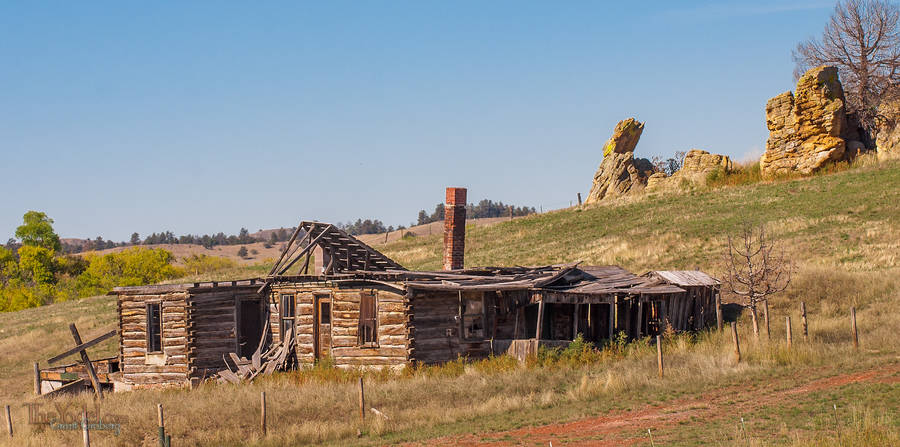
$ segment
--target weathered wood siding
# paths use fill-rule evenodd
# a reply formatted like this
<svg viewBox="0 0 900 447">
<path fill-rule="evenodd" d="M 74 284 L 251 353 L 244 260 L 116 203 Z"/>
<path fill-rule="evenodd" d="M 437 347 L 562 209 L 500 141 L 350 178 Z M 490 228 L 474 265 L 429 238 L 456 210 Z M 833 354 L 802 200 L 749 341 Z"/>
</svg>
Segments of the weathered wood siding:
<svg viewBox="0 0 900 447">
<path fill-rule="evenodd" d="M 332 356 L 336 365 L 345 367 L 368 366 L 399 366 L 407 363 L 409 343 L 407 301 L 404 295 L 382 290 L 376 290 L 377 343 L 367 346 L 359 346 L 359 311 L 361 290 L 357 289 L 336 291 L 332 296 Z"/>
<path fill-rule="evenodd" d="M 313 314 L 314 310 L 313 306 L 314 294 L 308 291 L 299 291 L 295 293 L 296 307 L 295 327 L 296 337 L 296 341 L 295 350 L 297 354 L 298 363 L 305 365 L 311 365 L 315 362 L 314 345 L 314 319 Z M 321 291 L 320 294 L 327 294 L 331 291 Z"/>
<path fill-rule="evenodd" d="M 236 307 L 241 300 L 259 300 L 260 296 L 256 292 L 256 286 L 249 287 L 223 287 L 192 290 L 188 303 L 190 364 L 192 376 L 201 377 L 207 376 L 225 367 L 225 359 L 232 353 L 238 353 L 237 336 L 238 325 L 236 311 Z"/>
<path fill-rule="evenodd" d="M 281 294 L 293 294 L 295 298 L 296 356 L 301 365 L 312 365 L 316 360 L 316 299 L 331 299 L 330 349 L 326 350 L 337 367 L 376 367 L 405 365 L 408 360 L 409 339 L 407 301 L 404 295 L 384 290 L 376 290 L 377 342 L 367 346 L 359 346 L 359 317 L 360 293 L 374 291 L 370 288 L 332 288 L 299 284 L 285 284 L 274 287 L 270 295 L 270 304 L 273 308 L 269 323 L 273 328 L 273 339 L 280 340 L 280 315 L 275 309 L 275 303 L 279 303 Z"/>
<path fill-rule="evenodd" d="M 189 370 L 187 336 L 187 309 L 188 292 L 176 292 L 156 294 L 122 294 L 118 296 L 120 313 L 120 351 L 122 355 L 121 369 L 124 382 L 140 387 L 148 387 L 171 384 L 187 384 L 189 379 Z M 148 354 L 146 303 L 161 303 L 162 336 L 162 354 Z"/>
<path fill-rule="evenodd" d="M 460 324 L 457 318 L 459 314 L 459 301 L 457 292 L 417 292 L 409 303 L 411 351 L 410 360 L 427 364 L 439 363 L 454 360 L 459 356 L 466 356 L 472 358 L 484 357 L 490 354 L 490 342 L 461 342 L 459 332 Z"/>
</svg>

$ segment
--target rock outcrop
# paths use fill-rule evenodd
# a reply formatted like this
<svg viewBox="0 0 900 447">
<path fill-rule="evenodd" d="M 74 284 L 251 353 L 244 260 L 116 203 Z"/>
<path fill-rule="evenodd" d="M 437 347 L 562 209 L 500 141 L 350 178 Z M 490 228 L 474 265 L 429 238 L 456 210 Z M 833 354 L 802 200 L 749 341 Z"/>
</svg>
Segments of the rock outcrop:
<svg viewBox="0 0 900 447">
<path fill-rule="evenodd" d="M 648 177 L 655 172 L 652 163 L 646 159 L 635 159 L 633 153 L 645 125 L 633 118 L 629 118 L 618 123 L 614 130 L 613 134 L 604 146 L 604 157 L 594 176 L 592 187 L 585 203 L 593 203 L 641 191 L 646 186 Z"/>
<path fill-rule="evenodd" d="M 829 163 L 842 159 L 847 149 L 847 137 L 853 135 L 847 123 L 844 95 L 836 67 L 820 66 L 806 72 L 798 81 L 796 93 L 786 92 L 769 100 L 766 106 L 766 122 L 770 133 L 766 146 L 766 152 L 761 156 L 760 167 L 763 175 L 770 176 L 795 172 L 809 174 Z M 854 141 L 854 148 L 859 145 Z"/>
<path fill-rule="evenodd" d="M 704 150 L 692 149 L 686 153 L 681 168 L 670 176 L 660 172 L 655 173 L 648 178 L 647 190 L 657 191 L 664 189 L 679 189 L 683 186 L 705 186 L 710 173 L 718 171 L 726 174 L 733 169 L 733 163 L 728 156 L 710 153 Z"/>
<path fill-rule="evenodd" d="M 713 154 L 703 150 L 695 149 L 691 149 L 685 156 L 683 163 L 682 168 L 673 175 L 673 177 L 678 176 L 695 184 L 705 184 L 708 176 L 711 172 L 718 171 L 725 173 L 730 172 L 733 168 L 733 164 L 731 160 L 728 156 L 717 154 Z"/>
<path fill-rule="evenodd" d="M 878 113 L 881 118 L 878 123 L 878 131 L 876 141 L 877 158 L 880 160 L 894 158 L 900 158 L 900 101 L 892 101 L 881 104 L 878 109 Z"/>
</svg>

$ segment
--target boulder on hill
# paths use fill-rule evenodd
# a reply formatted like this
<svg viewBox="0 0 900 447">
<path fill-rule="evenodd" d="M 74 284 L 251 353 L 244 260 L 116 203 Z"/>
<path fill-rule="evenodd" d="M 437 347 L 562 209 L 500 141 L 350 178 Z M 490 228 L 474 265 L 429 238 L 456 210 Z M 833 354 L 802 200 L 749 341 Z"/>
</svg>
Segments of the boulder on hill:
<svg viewBox="0 0 900 447">
<path fill-rule="evenodd" d="M 760 168 L 763 175 L 768 176 L 798 172 L 804 174 L 812 173 L 829 163 L 843 159 L 847 151 L 848 141 L 858 138 L 855 131 L 848 125 L 844 94 L 838 75 L 837 68 L 830 66 L 820 66 L 807 71 L 797 82 L 796 94 L 786 92 L 768 100 L 766 107 L 766 123 L 770 132 L 765 151 L 760 160 Z M 863 144 L 853 140 L 851 145 L 857 149 Z"/>
<path fill-rule="evenodd" d="M 900 158 L 900 99 L 883 103 L 878 108 L 878 114 L 881 118 L 878 122 L 878 131 L 876 141 L 877 156 L 879 160 L 894 158 Z"/>
<path fill-rule="evenodd" d="M 629 118 L 618 123 L 612 135 L 604 146 L 604 157 L 594 176 L 593 183 L 585 203 L 593 203 L 641 191 L 646 186 L 648 177 L 654 173 L 655 169 L 650 161 L 646 159 L 635 159 L 633 153 L 644 127 L 644 123 L 638 121 L 633 118 Z"/>
<path fill-rule="evenodd" d="M 670 189 L 680 189 L 682 185 L 705 186 L 709 174 L 715 171 L 726 173 L 733 169 L 733 163 L 728 156 L 716 154 L 697 149 L 691 149 L 685 156 L 681 168 L 670 176 L 659 171 L 648 178 L 647 190 L 656 191 Z"/>
</svg>

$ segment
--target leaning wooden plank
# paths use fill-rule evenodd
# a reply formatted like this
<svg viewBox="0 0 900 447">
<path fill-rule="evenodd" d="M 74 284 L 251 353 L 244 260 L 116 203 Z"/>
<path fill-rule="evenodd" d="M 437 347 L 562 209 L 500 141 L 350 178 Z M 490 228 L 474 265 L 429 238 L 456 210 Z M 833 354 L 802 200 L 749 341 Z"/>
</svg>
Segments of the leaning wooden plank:
<svg viewBox="0 0 900 447">
<path fill-rule="evenodd" d="M 117 330 L 113 330 L 106 333 L 87 342 L 85 342 L 71 349 L 48 360 L 49 363 L 56 363 L 64 358 L 77 353 L 88 348 L 93 346 L 117 334 Z"/>
<path fill-rule="evenodd" d="M 219 372 L 219 377 L 231 383 L 239 384 L 241 380 L 236 374 L 231 371 L 226 369 Z"/>
<path fill-rule="evenodd" d="M 238 370 L 238 374 L 243 377 L 250 376 L 251 370 L 246 359 L 240 359 L 237 355 L 233 353 L 229 353 L 230 357 L 234 362 Z"/>
<path fill-rule="evenodd" d="M 60 387 L 51 391 L 42 394 L 41 397 L 48 397 L 55 396 L 63 394 L 81 392 L 84 388 L 86 383 L 84 379 L 78 379 L 78 380 L 67 383 Z"/>
<path fill-rule="evenodd" d="M 86 351 L 83 349 L 79 351 L 85 367 L 86 368 L 90 378 L 92 386 L 98 398 L 102 398 L 102 390 L 96 373 Z M 83 344 L 76 326 L 75 323 L 70 323 L 70 331 L 77 346 Z"/>
<path fill-rule="evenodd" d="M 263 336 L 261 337 L 257 348 L 254 352 L 251 358 L 251 363 L 255 369 L 259 369 L 261 366 L 261 358 L 262 352 L 266 337 L 267 336 L 264 335 L 268 333 L 269 323 L 269 318 L 266 319 L 262 332 Z"/>
<path fill-rule="evenodd" d="M 233 352 L 229 352 L 229 355 L 233 362 L 238 366 L 243 365 L 247 365 L 250 363 L 247 359 L 239 357 Z"/>
</svg>

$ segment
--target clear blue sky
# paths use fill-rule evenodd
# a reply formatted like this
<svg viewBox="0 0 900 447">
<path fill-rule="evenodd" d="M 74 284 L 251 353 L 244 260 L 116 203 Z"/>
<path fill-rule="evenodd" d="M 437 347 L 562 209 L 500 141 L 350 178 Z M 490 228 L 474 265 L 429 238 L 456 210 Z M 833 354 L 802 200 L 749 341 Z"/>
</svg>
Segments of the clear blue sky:
<svg viewBox="0 0 900 447">
<path fill-rule="evenodd" d="M 301 218 L 336 222 L 368 216 L 394 225 L 411 223 L 419 209 L 431 210 L 447 186 L 468 186 L 470 202 L 485 198 L 547 209 L 567 206 L 578 192 L 586 193 L 602 156 L 601 148 L 617 121 L 632 116 L 647 123 L 636 154 L 647 158 L 696 147 L 741 158 L 760 154 L 767 136 L 763 111 L 767 99 L 793 87 L 791 50 L 799 40 L 821 33 L 834 2 L 764 2 L 466 2 L 400 1 L 320 2 L 3 2 L 0 6 L 0 149 L 2 156 L 0 244 L 12 235 L 27 209 L 48 212 L 62 236 L 127 239 L 132 232 L 225 233 L 293 225 Z"/>
</svg>

